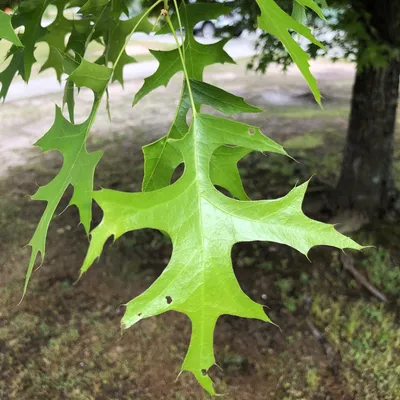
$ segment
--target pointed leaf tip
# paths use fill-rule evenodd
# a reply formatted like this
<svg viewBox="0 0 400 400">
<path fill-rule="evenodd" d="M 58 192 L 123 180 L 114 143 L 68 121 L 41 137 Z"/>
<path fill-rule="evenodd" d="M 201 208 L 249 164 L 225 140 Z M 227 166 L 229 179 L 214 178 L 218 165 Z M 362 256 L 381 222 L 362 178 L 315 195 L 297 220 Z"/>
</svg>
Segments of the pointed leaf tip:
<svg viewBox="0 0 400 400">
<path fill-rule="evenodd" d="M 291 35 L 290 31 L 296 32 L 304 37 L 316 45 L 323 49 L 324 45 L 314 37 L 310 29 L 294 19 L 281 9 L 277 3 L 273 0 L 256 0 L 262 13 L 258 18 L 258 26 L 262 29 L 278 38 L 286 48 L 292 59 L 302 73 L 312 92 L 317 103 L 321 105 L 321 97 L 316 80 L 310 71 L 309 58 L 308 54 L 304 51 Z M 305 3 L 310 4 L 314 0 L 298 0 L 300 4 Z"/>
<path fill-rule="evenodd" d="M 14 30 L 11 21 L 11 16 L 0 10 L 0 39 L 2 39 L 6 40 L 19 47 L 23 47 L 23 45 L 18 36 Z"/>
</svg>

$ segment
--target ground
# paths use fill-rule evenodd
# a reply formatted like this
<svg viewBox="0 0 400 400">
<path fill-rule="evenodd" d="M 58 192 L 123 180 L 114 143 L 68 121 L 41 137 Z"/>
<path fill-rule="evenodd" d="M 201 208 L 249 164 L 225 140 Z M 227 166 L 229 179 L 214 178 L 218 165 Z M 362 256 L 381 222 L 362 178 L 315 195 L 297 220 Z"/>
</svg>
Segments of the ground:
<svg viewBox="0 0 400 400">
<path fill-rule="evenodd" d="M 144 321 L 122 333 L 119 325 L 124 309 L 123 304 L 145 290 L 163 270 L 171 253 L 171 244 L 161 233 L 148 230 L 125 235 L 113 244 L 107 245 L 102 259 L 74 286 L 88 243 L 74 208 L 65 209 L 71 192 L 65 195 L 49 231 L 46 258 L 41 268 L 34 273 L 25 300 L 19 305 L 30 248 L 22 248 L 30 239 L 44 206 L 26 197 L 51 179 L 60 167 L 61 158 L 52 152 L 43 155 L 29 146 L 52 124 L 55 103 L 59 103 L 60 95 L 56 94 L 6 103 L 0 109 L 2 128 L 0 147 L 2 155 L 0 190 L 0 399 L 40 399 L 103 400 L 132 399 L 183 400 L 209 398 L 187 373 L 177 378 L 190 336 L 190 323 L 185 316 L 172 312 Z M 269 316 L 279 327 L 257 321 L 226 317 L 220 318 L 215 335 L 216 366 L 212 371 L 218 392 L 233 400 L 357 399 L 400 400 L 400 339 L 398 321 L 400 285 L 399 227 L 373 224 L 353 235 L 360 242 L 377 246 L 354 255 L 356 268 L 389 297 L 389 304 L 381 304 L 343 269 L 339 252 L 324 247 L 310 252 L 312 263 L 291 249 L 271 243 L 240 244 L 233 249 L 234 269 L 243 290 L 251 297 L 267 307 Z M 350 64 L 317 63 L 314 68 L 325 98 L 325 110 L 320 110 L 309 97 L 304 82 L 293 69 L 285 76 L 274 68 L 265 76 L 246 72 L 244 61 L 235 66 L 209 68 L 205 77 L 265 110 L 260 115 L 242 116 L 238 119 L 262 126 L 263 132 L 283 144 L 299 163 L 277 156 L 251 155 L 239 164 L 246 188 L 253 199 L 278 197 L 315 173 L 304 210 L 315 217 L 326 219 L 322 205 L 329 201 L 329 190 L 337 179 L 347 123 L 353 68 Z M 139 190 L 143 171 L 141 146 L 163 135 L 171 121 L 181 80 L 175 78 L 167 89 L 157 90 L 132 109 L 131 102 L 141 83 L 135 79 L 127 83 L 124 91 L 113 85 L 111 92 L 112 123 L 103 108 L 91 134 L 89 149 L 105 148 L 105 154 L 96 172 L 96 186 L 132 191 Z M 80 121 L 88 114 L 90 94 L 83 91 L 77 107 Z M 94 225 L 101 219 L 101 211 L 94 205 Z"/>
</svg>

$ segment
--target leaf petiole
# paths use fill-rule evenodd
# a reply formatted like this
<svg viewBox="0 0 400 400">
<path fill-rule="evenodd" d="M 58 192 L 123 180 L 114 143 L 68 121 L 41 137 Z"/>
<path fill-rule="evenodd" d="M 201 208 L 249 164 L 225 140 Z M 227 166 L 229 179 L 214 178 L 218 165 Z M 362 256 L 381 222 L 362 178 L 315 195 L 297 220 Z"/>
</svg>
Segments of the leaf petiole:
<svg viewBox="0 0 400 400">
<path fill-rule="evenodd" d="M 181 48 L 182 47 L 177 37 L 174 27 L 168 14 L 166 16 L 166 20 L 170 28 L 172 34 L 178 47 L 177 48 L 181 62 L 183 70 L 186 83 L 188 88 L 188 92 L 192 108 L 193 116 L 193 118 L 195 118 L 197 114 L 196 108 L 192 91 L 190 81 L 187 70 L 183 54 Z"/>
</svg>

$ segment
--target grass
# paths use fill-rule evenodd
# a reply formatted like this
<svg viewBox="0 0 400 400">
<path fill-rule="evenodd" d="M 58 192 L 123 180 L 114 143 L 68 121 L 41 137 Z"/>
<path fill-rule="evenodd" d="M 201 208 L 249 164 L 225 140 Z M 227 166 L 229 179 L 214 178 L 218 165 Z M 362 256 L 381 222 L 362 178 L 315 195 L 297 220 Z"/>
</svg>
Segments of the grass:
<svg viewBox="0 0 400 400">
<path fill-rule="evenodd" d="M 390 253 L 385 248 L 379 247 L 368 252 L 366 256 L 361 263 L 367 275 L 370 282 L 386 293 L 395 297 L 400 296 L 400 266 L 393 263 Z"/>
<path fill-rule="evenodd" d="M 348 384 L 356 398 L 368 400 L 378 399 L 387 400 L 399 400 L 398 388 L 400 387 L 400 364 L 398 363 L 400 351 L 400 330 L 394 313 L 386 309 L 384 305 L 360 300 L 352 301 L 345 297 L 334 300 L 328 295 L 321 294 L 315 299 L 312 310 L 313 316 L 320 326 L 324 326 L 324 331 L 328 341 L 333 344 L 342 357 L 342 371 Z"/>
<path fill-rule="evenodd" d="M 291 138 L 285 141 L 283 144 L 284 147 L 289 150 L 308 150 L 316 148 L 321 146 L 324 144 L 324 140 L 321 134 L 306 133 L 306 134 Z"/>
<path fill-rule="evenodd" d="M 275 117 L 293 119 L 305 119 L 322 118 L 326 119 L 331 118 L 347 118 L 349 114 L 349 107 L 328 107 L 323 109 L 316 107 L 292 106 L 283 108 L 272 107 L 267 113 Z"/>
</svg>

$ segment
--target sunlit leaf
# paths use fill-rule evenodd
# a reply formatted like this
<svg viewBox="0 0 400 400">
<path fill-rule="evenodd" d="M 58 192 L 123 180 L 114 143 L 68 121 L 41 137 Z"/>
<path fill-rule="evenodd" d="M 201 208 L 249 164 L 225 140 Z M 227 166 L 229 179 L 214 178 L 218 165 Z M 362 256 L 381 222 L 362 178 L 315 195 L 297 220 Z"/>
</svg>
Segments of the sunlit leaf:
<svg viewBox="0 0 400 400">
<path fill-rule="evenodd" d="M 274 0 L 256 0 L 261 10 L 261 14 L 258 19 L 258 24 L 260 28 L 270 33 L 278 38 L 286 48 L 293 60 L 300 70 L 307 82 L 318 104 L 321 104 L 321 96 L 315 79 L 310 71 L 309 58 L 308 54 L 304 51 L 292 36 L 290 31 L 296 32 L 323 49 L 324 47 L 313 35 L 310 29 L 294 19 L 283 11 Z M 307 7 L 311 3 L 318 7 L 312 0 L 300 0 L 298 4 L 308 3 Z"/>
<path fill-rule="evenodd" d="M 185 63 L 190 78 L 202 81 L 204 69 L 210 65 L 218 63 L 234 63 L 233 59 L 222 49 L 227 42 L 226 38 L 213 44 L 204 45 L 196 41 L 192 33 L 194 25 L 199 21 L 213 19 L 221 15 L 230 11 L 230 8 L 218 3 L 205 4 L 201 3 L 187 4 L 182 3 L 180 10 L 183 25 L 186 33 L 182 51 L 185 53 Z M 152 91 L 161 86 L 166 86 L 174 75 L 183 70 L 178 51 L 178 49 L 167 51 L 150 51 L 159 63 L 158 68 L 154 74 L 144 80 L 144 84 L 135 96 L 134 104 L 138 103 L 141 99 Z M 168 33 L 167 26 L 158 33 Z"/>
<path fill-rule="evenodd" d="M 143 190 L 146 191 L 159 189 L 169 184 L 173 173 L 178 165 L 183 162 L 182 155 L 178 154 L 171 144 L 167 141 L 167 137 L 178 139 L 184 136 L 187 132 L 189 128 L 186 121 L 186 117 L 190 107 L 190 102 L 188 96 L 186 87 L 174 122 L 168 135 L 151 144 L 144 147 L 143 150 L 145 158 L 144 169 Z M 241 98 L 210 84 L 192 79 L 191 84 L 192 93 L 194 97 L 194 102 L 198 105 L 208 105 L 225 114 L 230 115 L 241 113 L 251 113 L 262 111 L 256 107 L 250 105 Z M 242 185 L 237 167 L 238 161 L 250 151 L 237 148 L 231 152 L 219 149 L 213 154 L 211 166 L 211 178 L 214 184 L 218 185 L 230 191 L 233 196 L 242 199 L 248 199 Z M 221 177 L 225 174 L 225 178 Z"/>
<path fill-rule="evenodd" d="M 36 143 L 43 151 L 58 150 L 63 156 L 63 164 L 61 170 L 51 182 L 39 188 L 31 199 L 36 200 L 46 201 L 47 205 L 34 234 L 29 244 L 32 248 L 32 252 L 24 289 L 25 293 L 38 253 L 44 259 L 46 238 L 49 225 L 54 215 L 56 208 L 69 185 L 73 186 L 74 192 L 69 204 L 76 205 L 79 211 L 81 222 L 87 232 L 90 228 L 92 211 L 91 210 L 94 170 L 102 155 L 102 151 L 88 153 L 85 144 L 90 125 L 91 117 L 83 123 L 78 125 L 73 125 L 63 117 L 60 108 L 56 107 L 56 115 L 54 123 L 50 130 L 40 139 Z"/>
<path fill-rule="evenodd" d="M 262 306 L 251 300 L 241 289 L 232 268 L 231 255 L 232 246 L 238 242 L 262 240 L 289 245 L 306 255 L 312 246 L 329 245 L 341 248 L 362 248 L 354 242 L 336 231 L 333 226 L 314 221 L 305 216 L 301 209 L 307 183 L 297 187 L 282 199 L 259 201 L 239 201 L 227 197 L 215 189 L 210 179 L 210 164 L 213 153 L 222 146 L 229 144 L 257 151 L 269 151 L 279 149 L 276 144 L 252 126 L 205 114 L 197 114 L 187 135 L 180 139 L 169 139 L 170 143 L 183 156 L 185 170 L 181 178 L 175 183 L 156 191 L 141 193 L 128 193 L 111 190 L 102 190 L 94 193 L 94 198 L 103 210 L 104 216 L 98 227 L 94 229 L 88 253 L 81 270 L 83 274 L 101 253 L 108 238 L 112 236 L 116 239 L 128 231 L 146 228 L 158 229 L 169 234 L 173 243 L 173 252 L 170 262 L 159 278 L 143 293 L 128 303 L 122 322 L 124 328 L 128 328 L 140 320 L 172 310 L 184 313 L 190 318 L 192 325 L 192 338 L 181 370 L 192 372 L 201 385 L 211 394 L 216 394 L 207 371 L 215 364 L 213 345 L 213 336 L 215 325 L 219 317 L 226 314 L 269 321 Z"/>
</svg>

